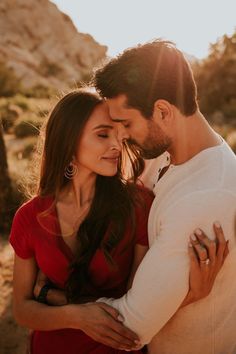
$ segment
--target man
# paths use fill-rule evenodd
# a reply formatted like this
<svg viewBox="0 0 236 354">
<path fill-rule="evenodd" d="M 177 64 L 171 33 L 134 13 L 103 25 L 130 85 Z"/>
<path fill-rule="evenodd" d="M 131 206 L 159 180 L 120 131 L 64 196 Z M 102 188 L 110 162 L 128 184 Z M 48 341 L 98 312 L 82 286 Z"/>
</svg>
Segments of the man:
<svg viewBox="0 0 236 354">
<path fill-rule="evenodd" d="M 157 40 L 128 50 L 95 72 L 94 84 L 97 90 L 107 101 L 112 119 L 123 124 L 123 138 L 128 139 L 140 149 L 140 153 L 147 159 L 152 159 L 162 155 L 162 168 L 158 169 L 154 175 L 145 176 L 148 186 L 153 185 L 155 196 L 149 219 L 149 237 L 150 249 L 138 269 L 131 290 L 120 299 L 100 299 L 118 310 L 125 319 L 124 324 L 138 334 L 143 344 L 149 343 L 148 350 L 150 354 L 221 354 L 236 354 L 236 278 L 235 274 L 236 264 L 235 230 L 234 222 L 236 214 L 236 157 L 226 143 L 209 125 L 199 110 L 195 83 L 189 66 L 183 55 L 171 42 Z M 179 308 L 188 290 L 189 263 L 187 249 L 189 234 L 199 226 L 213 239 L 214 232 L 209 227 L 216 219 L 220 222 L 229 241 L 230 253 L 214 284 L 213 290 L 206 298 L 182 308 Z M 202 267 L 208 267 L 211 260 L 211 253 L 208 260 L 203 247 L 201 261 Z M 201 236 L 199 228 L 197 232 Z"/>
</svg>

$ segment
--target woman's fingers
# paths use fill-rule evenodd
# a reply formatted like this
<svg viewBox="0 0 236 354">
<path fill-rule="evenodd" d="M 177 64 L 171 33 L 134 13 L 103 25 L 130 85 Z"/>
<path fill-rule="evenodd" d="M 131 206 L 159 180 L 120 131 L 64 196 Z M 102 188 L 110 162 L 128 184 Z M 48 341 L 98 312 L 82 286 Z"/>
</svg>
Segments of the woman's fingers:
<svg viewBox="0 0 236 354">
<path fill-rule="evenodd" d="M 223 262 L 224 262 L 229 253 L 229 240 L 227 240 L 226 243 L 226 245 L 223 257 Z"/>
<path fill-rule="evenodd" d="M 47 282 L 47 277 L 39 268 L 38 272 L 34 288 L 34 296 L 36 297 L 38 296 L 41 289 Z"/>
<path fill-rule="evenodd" d="M 46 282 L 47 280 L 47 276 L 43 273 L 41 269 L 39 269 L 37 278 L 39 279 L 37 280 L 44 281 Z"/>
<path fill-rule="evenodd" d="M 224 260 L 227 255 L 227 246 L 226 241 L 223 230 L 219 222 L 215 222 L 213 225 L 214 230 L 216 238 L 217 246 L 217 257 L 220 263 L 223 263 Z"/>
<path fill-rule="evenodd" d="M 207 249 L 200 244 L 198 239 L 197 238 L 195 234 L 193 234 L 190 236 L 191 242 L 197 255 L 198 259 L 200 263 L 205 261 L 208 257 L 208 253 Z"/>
<path fill-rule="evenodd" d="M 213 265 L 215 263 L 216 255 L 216 245 L 215 241 L 208 238 L 202 230 L 198 228 L 198 229 L 195 230 L 195 235 L 203 248 L 205 248 L 207 255 L 204 259 L 205 261 L 208 257 Z"/>
<path fill-rule="evenodd" d="M 228 245 L 228 241 L 226 242 L 224 234 L 222 229 L 219 223 L 214 223 L 214 230 L 216 238 L 215 241 L 208 238 L 202 230 L 196 229 L 190 238 L 190 242 L 192 246 L 188 248 L 189 252 L 190 262 L 190 288 L 189 292 L 190 294 L 189 299 L 185 299 L 186 304 L 190 303 L 194 300 L 202 298 L 208 295 L 213 287 L 214 281 L 226 258 L 229 252 Z"/>
<path fill-rule="evenodd" d="M 100 306 L 101 307 L 113 317 L 114 319 L 119 321 L 122 322 L 124 321 L 124 319 L 122 315 L 120 315 L 119 311 L 114 308 L 110 306 L 105 303 L 100 302 L 99 304 Z"/>
<path fill-rule="evenodd" d="M 80 306 L 80 310 L 81 318 L 85 319 L 80 323 L 80 328 L 87 334 L 97 341 L 117 349 L 133 350 L 137 349 L 137 345 L 139 346 L 140 344 L 138 336 L 132 331 L 126 327 L 120 322 L 116 320 L 113 316 L 118 313 L 116 309 L 115 313 L 109 309 L 109 305 L 102 303 L 88 303 Z"/>
<path fill-rule="evenodd" d="M 215 222 L 213 225 L 214 232 L 216 237 L 215 240 L 210 240 L 202 230 L 198 228 L 194 232 L 191 236 L 191 241 L 197 254 L 199 261 L 200 265 L 205 267 L 211 263 L 212 268 L 216 275 L 222 266 L 229 252 L 228 243 L 225 238 L 223 230 L 219 222 Z"/>
<path fill-rule="evenodd" d="M 190 240 L 188 250 L 190 261 L 190 266 L 191 272 L 193 272 L 199 268 L 199 263 L 198 258 L 195 251 L 194 250 L 192 242 Z"/>
</svg>

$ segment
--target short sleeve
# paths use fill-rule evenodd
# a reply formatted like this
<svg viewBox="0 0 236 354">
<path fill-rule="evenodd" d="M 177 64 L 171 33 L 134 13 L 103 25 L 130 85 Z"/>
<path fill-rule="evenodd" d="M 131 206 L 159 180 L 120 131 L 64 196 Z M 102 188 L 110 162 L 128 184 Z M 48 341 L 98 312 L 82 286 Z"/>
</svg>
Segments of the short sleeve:
<svg viewBox="0 0 236 354">
<path fill-rule="evenodd" d="M 34 251 L 32 239 L 32 234 L 30 231 L 30 216 L 28 212 L 26 211 L 26 207 L 22 206 L 16 213 L 14 217 L 10 234 L 9 241 L 13 248 L 16 254 L 21 258 L 25 259 L 32 258 L 34 255 Z"/>
<path fill-rule="evenodd" d="M 136 213 L 136 232 L 135 230 L 136 243 L 144 246 L 148 246 L 149 245 L 148 240 L 148 219 L 151 206 L 154 198 L 154 194 L 148 189 L 143 187 L 139 187 L 140 200 L 140 204 L 137 206 L 135 211 Z"/>
</svg>

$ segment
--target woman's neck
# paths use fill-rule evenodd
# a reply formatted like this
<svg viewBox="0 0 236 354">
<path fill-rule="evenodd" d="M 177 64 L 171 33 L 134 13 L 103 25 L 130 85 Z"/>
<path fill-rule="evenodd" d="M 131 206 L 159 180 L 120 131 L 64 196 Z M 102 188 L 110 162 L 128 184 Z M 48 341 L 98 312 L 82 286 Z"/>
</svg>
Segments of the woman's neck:
<svg viewBox="0 0 236 354">
<path fill-rule="evenodd" d="M 73 204 L 77 208 L 83 207 L 82 206 L 92 200 L 94 196 L 96 179 L 97 175 L 96 174 L 92 174 L 84 173 L 81 171 L 77 173 L 77 174 L 69 184 L 62 192 L 59 199 L 64 202 Z"/>
</svg>

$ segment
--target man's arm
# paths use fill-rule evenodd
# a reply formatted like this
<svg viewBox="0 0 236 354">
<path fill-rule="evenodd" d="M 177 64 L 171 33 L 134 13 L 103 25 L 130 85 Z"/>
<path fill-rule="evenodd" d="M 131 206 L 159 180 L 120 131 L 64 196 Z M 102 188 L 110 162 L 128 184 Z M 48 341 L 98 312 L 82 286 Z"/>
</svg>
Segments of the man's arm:
<svg viewBox="0 0 236 354">
<path fill-rule="evenodd" d="M 201 227 L 210 238 L 214 239 L 214 233 L 212 227 L 214 221 L 219 220 L 223 227 L 226 237 L 233 234 L 233 219 L 235 211 L 235 196 L 226 191 L 212 190 L 211 191 L 195 192 L 187 195 L 161 212 L 159 216 L 161 226 L 155 242 L 147 253 L 135 276 L 132 287 L 128 293 L 119 299 L 99 299 L 99 301 L 105 302 L 116 308 L 125 318 L 125 325 L 135 331 L 139 336 L 143 344 L 148 343 L 157 332 L 163 327 L 179 308 L 188 291 L 189 283 L 189 273 L 188 244 L 189 236 L 196 228 Z M 152 222 L 158 222 L 157 218 Z M 227 209 L 227 215 L 224 213 Z"/>
</svg>

